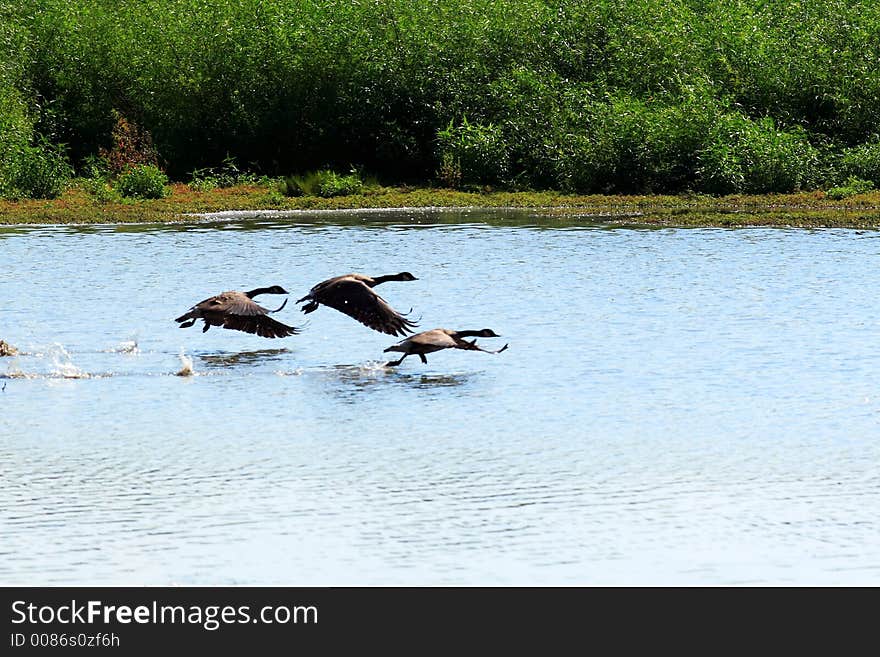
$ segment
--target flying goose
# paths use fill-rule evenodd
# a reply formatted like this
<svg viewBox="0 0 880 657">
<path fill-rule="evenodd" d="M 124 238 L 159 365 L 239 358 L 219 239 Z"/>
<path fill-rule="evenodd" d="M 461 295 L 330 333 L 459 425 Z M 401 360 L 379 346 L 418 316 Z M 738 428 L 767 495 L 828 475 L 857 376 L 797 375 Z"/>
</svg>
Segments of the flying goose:
<svg viewBox="0 0 880 657">
<path fill-rule="evenodd" d="M 385 349 L 384 352 L 403 352 L 403 356 L 399 360 L 387 362 L 385 366 L 398 366 L 409 355 L 418 355 L 423 363 L 427 364 L 426 354 L 449 348 L 482 351 L 495 354 L 500 353 L 509 348 L 506 343 L 501 349 L 494 351 L 486 350 L 476 345 L 476 340 L 469 342 L 463 339 L 469 337 L 501 337 L 490 329 L 457 331 L 441 328 L 437 328 L 419 333 Z"/>
<path fill-rule="evenodd" d="M 180 328 L 190 328 L 199 318 L 204 320 L 203 333 L 213 326 L 218 326 L 228 329 L 238 330 L 268 338 L 284 337 L 297 334 L 299 330 L 268 317 L 268 313 L 278 312 L 286 306 L 287 300 L 276 310 L 267 310 L 252 300 L 256 296 L 263 294 L 288 294 L 288 292 L 278 285 L 246 291 L 227 291 L 199 302 L 186 313 L 173 321 L 180 322 Z"/>
<path fill-rule="evenodd" d="M 309 302 L 301 308 L 304 313 L 313 312 L 321 304 L 331 307 L 353 318 L 371 329 L 394 336 L 403 336 L 411 332 L 417 324 L 407 319 L 403 315 L 396 311 L 371 288 L 388 281 L 412 281 L 418 279 L 408 272 L 402 272 L 397 274 L 374 277 L 353 273 L 328 279 L 314 286 L 307 295 L 300 299 L 295 303 Z"/>
</svg>

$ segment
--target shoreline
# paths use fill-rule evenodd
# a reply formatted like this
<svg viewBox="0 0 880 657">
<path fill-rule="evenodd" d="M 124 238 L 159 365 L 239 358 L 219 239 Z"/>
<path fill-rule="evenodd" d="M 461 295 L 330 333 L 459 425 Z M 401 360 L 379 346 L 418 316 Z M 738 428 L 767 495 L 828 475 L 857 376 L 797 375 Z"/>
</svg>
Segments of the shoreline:
<svg viewBox="0 0 880 657">
<path fill-rule="evenodd" d="M 379 187 L 358 195 L 328 198 L 310 197 L 281 197 L 270 186 L 246 185 L 197 192 L 182 184 L 169 185 L 170 194 L 163 199 L 98 201 L 79 187 L 70 187 L 59 199 L 41 200 L 0 201 L 0 226 L 127 224 L 174 224 L 246 219 L 260 219 L 332 216 L 347 217 L 354 215 L 392 213 L 469 213 L 487 209 L 520 213 L 530 213 L 549 222 L 581 221 L 599 224 L 677 227 L 775 227 L 880 229 L 880 192 L 870 192 L 839 200 L 828 199 L 822 191 L 770 195 L 711 197 L 699 195 L 583 196 L 551 191 L 517 192 L 493 191 L 468 192 L 426 187 Z"/>
</svg>

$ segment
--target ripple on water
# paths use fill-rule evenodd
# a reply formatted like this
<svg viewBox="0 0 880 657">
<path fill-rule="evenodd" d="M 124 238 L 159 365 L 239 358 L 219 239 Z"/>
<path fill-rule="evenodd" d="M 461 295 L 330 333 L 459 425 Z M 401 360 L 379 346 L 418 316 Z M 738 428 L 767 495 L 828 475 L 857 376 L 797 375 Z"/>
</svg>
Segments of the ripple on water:
<svg viewBox="0 0 880 657">
<path fill-rule="evenodd" d="M 3 337 L 22 351 L 3 363 L 0 423 L 1 581 L 5 583 L 244 584 L 832 584 L 880 582 L 874 520 L 880 507 L 877 374 L 880 355 L 872 346 L 880 271 L 863 267 L 877 252 L 875 239 L 849 231 L 635 230 L 541 225 L 534 216 L 422 213 L 372 214 L 340 220 L 310 216 L 220 219 L 179 227 L 101 227 L 0 231 L 5 263 L 17 273 L 15 281 L 0 278 L 0 297 L 17 300 L 3 311 Z M 380 359 L 391 340 L 324 308 L 300 335 L 272 342 L 231 330 L 179 331 L 172 317 L 215 291 L 281 283 L 296 299 L 323 275 L 354 270 L 374 274 L 411 270 L 420 281 L 383 286 L 383 295 L 395 308 L 416 308 L 422 327 L 494 328 L 512 348 L 497 357 L 452 350 L 394 369 Z M 88 303 L 61 305 L 56 299 L 78 298 L 88 288 Z M 279 318 L 294 324 L 295 308 Z"/>
</svg>

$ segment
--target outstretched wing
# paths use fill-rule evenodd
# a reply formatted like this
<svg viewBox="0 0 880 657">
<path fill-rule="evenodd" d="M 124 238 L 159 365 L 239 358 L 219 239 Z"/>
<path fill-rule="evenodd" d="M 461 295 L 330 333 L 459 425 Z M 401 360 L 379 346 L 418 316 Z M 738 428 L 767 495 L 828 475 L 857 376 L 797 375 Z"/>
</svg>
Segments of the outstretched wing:
<svg viewBox="0 0 880 657">
<path fill-rule="evenodd" d="M 209 299 L 199 305 L 204 311 L 209 312 L 221 313 L 239 316 L 253 316 L 266 315 L 269 311 L 265 308 L 261 306 L 241 292 L 234 291 L 232 292 L 225 292 Z"/>
<path fill-rule="evenodd" d="M 441 329 L 435 329 L 423 332 L 409 338 L 411 342 L 419 346 L 431 348 L 437 350 L 457 347 L 457 341 L 445 331 Z"/>
<path fill-rule="evenodd" d="M 412 330 L 417 324 L 407 319 L 393 308 L 381 297 L 361 281 L 355 280 L 341 280 L 321 291 L 319 302 L 335 309 L 353 318 L 371 329 L 394 336 L 404 336 Z"/>
<path fill-rule="evenodd" d="M 256 315 L 226 314 L 222 316 L 222 325 L 224 329 L 238 330 L 257 335 L 261 337 L 272 338 L 285 337 L 298 334 L 299 330 L 294 327 L 284 324 L 264 314 Z"/>
<path fill-rule="evenodd" d="M 196 319 L 202 317 L 202 311 L 206 308 L 222 295 L 212 297 L 208 298 L 194 305 L 184 314 L 174 319 L 175 322 L 183 322 L 189 319 Z"/>
</svg>

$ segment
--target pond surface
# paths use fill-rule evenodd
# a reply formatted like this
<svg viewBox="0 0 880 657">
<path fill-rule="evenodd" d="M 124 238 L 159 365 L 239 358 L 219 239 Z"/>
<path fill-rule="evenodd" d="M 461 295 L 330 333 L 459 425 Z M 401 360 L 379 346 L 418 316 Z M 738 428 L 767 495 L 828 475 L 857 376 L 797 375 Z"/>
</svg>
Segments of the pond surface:
<svg viewBox="0 0 880 657">
<path fill-rule="evenodd" d="M 0 228 L 0 337 L 23 352 L 0 363 L 0 584 L 281 584 L 285 585 L 472 584 L 880 584 L 880 233 L 843 230 L 611 228 L 513 213 L 441 212 L 241 218 L 178 226 L 29 227 Z M 292 303 L 318 281 L 353 270 L 375 275 L 410 270 L 419 281 L 384 284 L 379 291 L 393 306 L 420 319 L 420 328 L 493 329 L 504 337 L 479 341 L 489 349 L 511 344 L 502 355 L 448 350 L 386 369 L 384 348 L 396 342 L 325 306 L 305 318 Z M 290 291 L 289 305 L 274 317 L 303 328 L 303 334 L 275 341 L 222 329 L 179 329 L 172 319 L 212 293 L 277 284 Z M 174 376 L 191 360 L 194 376 Z M 260 297 L 273 308 L 282 297 Z"/>
</svg>

